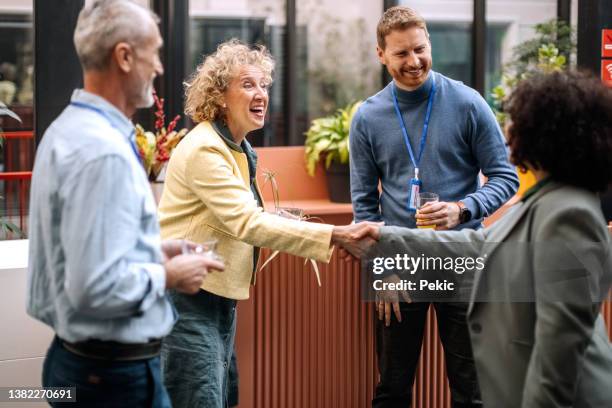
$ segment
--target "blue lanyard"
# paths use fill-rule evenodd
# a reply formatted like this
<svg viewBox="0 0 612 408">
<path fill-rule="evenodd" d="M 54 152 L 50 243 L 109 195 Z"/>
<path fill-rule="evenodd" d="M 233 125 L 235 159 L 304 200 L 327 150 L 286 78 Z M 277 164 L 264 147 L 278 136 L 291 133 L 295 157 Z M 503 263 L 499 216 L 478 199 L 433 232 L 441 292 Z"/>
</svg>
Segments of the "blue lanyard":
<svg viewBox="0 0 612 408">
<path fill-rule="evenodd" d="M 89 110 L 94 112 L 105 118 L 111 126 L 119 131 L 119 130 L 115 125 L 112 120 L 105 111 L 92 105 L 85 103 L 77 101 L 71 101 L 70 105 L 83 109 Z M 134 139 L 134 135 L 135 131 L 133 129 L 129 137 L 130 145 L 139 162 L 143 164 L 142 158 L 139 152 Z"/>
<path fill-rule="evenodd" d="M 432 71 L 432 86 L 428 98 L 428 102 L 425 119 L 423 127 L 418 157 L 415 161 L 415 156 L 411 146 L 407 131 L 401 114 L 395 89 L 396 85 L 393 82 L 391 89 L 393 97 L 394 106 L 397 117 L 401 127 L 404 139 L 406 145 L 412 162 L 415 169 L 415 178 L 418 179 L 418 168 L 425 146 L 431 112 L 436 90 L 435 77 Z"/>
</svg>

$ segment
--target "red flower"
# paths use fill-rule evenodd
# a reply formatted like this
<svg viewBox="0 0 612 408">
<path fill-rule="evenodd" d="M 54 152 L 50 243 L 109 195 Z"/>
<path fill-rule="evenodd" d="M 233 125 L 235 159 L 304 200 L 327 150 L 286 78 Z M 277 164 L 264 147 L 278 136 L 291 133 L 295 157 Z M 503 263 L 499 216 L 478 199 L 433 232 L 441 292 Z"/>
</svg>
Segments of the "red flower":
<svg viewBox="0 0 612 408">
<path fill-rule="evenodd" d="M 172 120 L 168 126 L 167 130 L 167 134 L 168 133 L 172 132 L 175 128 L 177 123 L 181 116 L 180 115 L 176 115 L 176 117 Z"/>
</svg>

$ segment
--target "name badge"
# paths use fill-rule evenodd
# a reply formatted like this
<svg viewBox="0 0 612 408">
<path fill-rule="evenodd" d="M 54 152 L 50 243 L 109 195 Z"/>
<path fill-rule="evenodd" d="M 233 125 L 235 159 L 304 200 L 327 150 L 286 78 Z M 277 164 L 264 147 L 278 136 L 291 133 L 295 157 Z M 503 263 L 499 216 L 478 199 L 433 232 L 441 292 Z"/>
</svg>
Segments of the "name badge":
<svg viewBox="0 0 612 408">
<path fill-rule="evenodd" d="M 420 188 L 422 184 L 420 180 L 416 178 L 412 178 L 410 182 L 410 190 L 408 202 L 408 212 L 415 212 L 418 208 L 418 200 L 419 196 Z"/>
</svg>

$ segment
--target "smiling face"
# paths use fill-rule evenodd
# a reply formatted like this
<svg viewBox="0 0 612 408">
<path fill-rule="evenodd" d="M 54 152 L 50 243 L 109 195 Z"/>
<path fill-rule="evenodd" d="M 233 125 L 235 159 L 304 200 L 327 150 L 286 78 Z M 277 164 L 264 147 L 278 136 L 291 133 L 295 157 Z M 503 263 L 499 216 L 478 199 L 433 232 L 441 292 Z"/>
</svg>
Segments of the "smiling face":
<svg viewBox="0 0 612 408">
<path fill-rule="evenodd" d="M 225 109 L 224 109 L 226 122 L 235 140 L 239 143 L 250 132 L 263 127 L 268 105 L 268 89 L 269 85 L 261 69 L 252 65 L 246 65 L 238 68 L 237 73 L 230 82 L 224 96 Z"/>
<path fill-rule="evenodd" d="M 377 51 L 380 62 L 384 64 L 397 85 L 402 89 L 411 91 L 416 89 L 425 82 L 432 65 L 431 46 L 424 29 L 415 26 L 402 30 L 392 30 L 385 38 L 385 49 L 377 47 Z"/>
</svg>

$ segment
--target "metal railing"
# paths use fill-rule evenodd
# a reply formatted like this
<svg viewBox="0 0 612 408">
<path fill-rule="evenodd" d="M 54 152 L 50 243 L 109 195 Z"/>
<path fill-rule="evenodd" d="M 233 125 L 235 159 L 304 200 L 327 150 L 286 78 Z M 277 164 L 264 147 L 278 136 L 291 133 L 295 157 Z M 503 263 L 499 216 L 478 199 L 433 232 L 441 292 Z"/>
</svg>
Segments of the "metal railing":
<svg viewBox="0 0 612 408">
<path fill-rule="evenodd" d="M 4 228 L 0 228 L 0 240 L 24 238 L 27 230 L 27 216 L 29 204 L 29 193 L 32 174 L 31 170 L 33 166 L 35 146 L 33 131 L 15 131 L 3 133 L 4 141 L 2 152 L 2 157 L 0 171 L 0 204 L 0 220 L 11 224 L 19 228 L 19 231 L 14 231 Z"/>
</svg>

